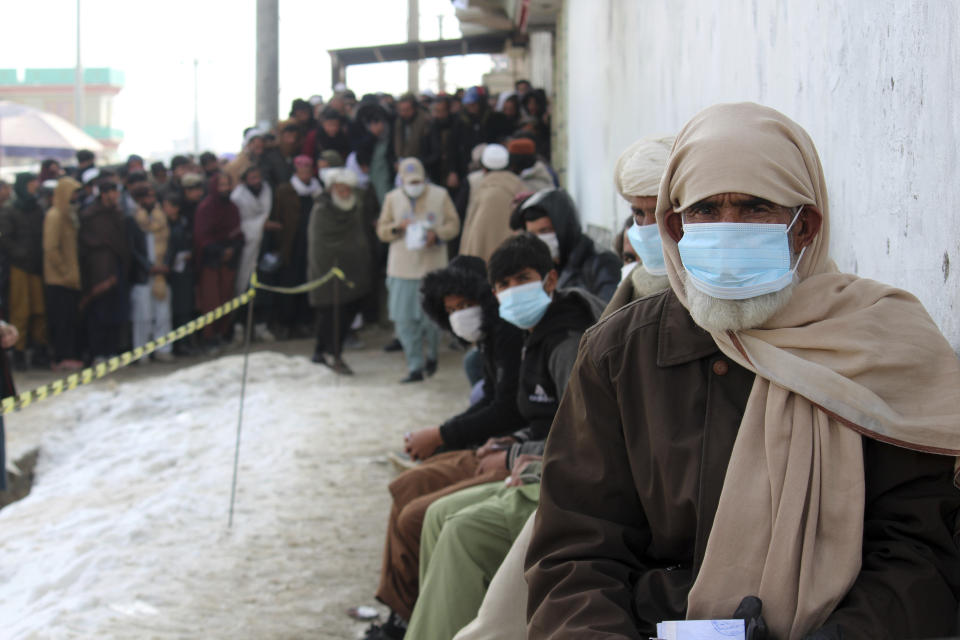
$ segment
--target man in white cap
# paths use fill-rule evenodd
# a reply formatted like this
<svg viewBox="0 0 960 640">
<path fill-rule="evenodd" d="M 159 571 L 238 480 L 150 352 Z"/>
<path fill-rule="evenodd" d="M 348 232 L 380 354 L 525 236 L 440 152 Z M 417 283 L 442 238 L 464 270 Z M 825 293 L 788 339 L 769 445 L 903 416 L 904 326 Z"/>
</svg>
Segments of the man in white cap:
<svg viewBox="0 0 960 640">
<path fill-rule="evenodd" d="M 334 279 L 308 293 L 309 303 L 317 311 L 317 337 L 313 362 L 327 366 L 340 375 L 352 375 L 352 369 L 342 360 L 342 350 L 351 319 L 357 312 L 360 304 L 370 287 L 372 269 L 369 244 L 364 221 L 363 204 L 357 193 L 357 179 L 354 172 L 343 168 L 335 168 L 328 175 L 328 192 L 316 195 L 307 227 L 307 281 L 314 281 L 323 277 L 335 268 L 340 269 L 352 286 L 346 286 L 339 279 Z"/>
<path fill-rule="evenodd" d="M 402 382 L 419 382 L 436 371 L 439 335 L 437 327 L 423 314 L 419 295 L 420 281 L 429 272 L 444 268 L 449 260 L 446 244 L 460 233 L 460 221 L 455 208 L 446 190 L 426 182 L 424 167 L 417 158 L 406 158 L 399 163 L 398 172 L 401 186 L 386 195 L 377 226 L 379 239 L 389 244 L 387 271 L 388 309 L 407 361 L 408 375 Z"/>
<path fill-rule="evenodd" d="M 264 150 L 263 131 L 256 127 L 251 127 L 244 132 L 243 149 L 236 157 L 224 167 L 224 172 L 231 176 L 234 185 L 241 183 L 241 177 L 248 168 L 252 166 L 258 166 L 260 162 L 260 158 Z"/>
<path fill-rule="evenodd" d="M 476 193 L 471 193 L 470 202 L 464 224 L 464 229 L 460 247 L 460 254 L 480 257 L 486 262 L 501 243 L 512 234 L 509 223 L 514 197 L 524 190 L 524 183 L 508 168 L 510 157 L 509 151 L 501 144 L 487 144 L 481 156 L 481 165 L 485 172 L 476 189 Z"/>
</svg>

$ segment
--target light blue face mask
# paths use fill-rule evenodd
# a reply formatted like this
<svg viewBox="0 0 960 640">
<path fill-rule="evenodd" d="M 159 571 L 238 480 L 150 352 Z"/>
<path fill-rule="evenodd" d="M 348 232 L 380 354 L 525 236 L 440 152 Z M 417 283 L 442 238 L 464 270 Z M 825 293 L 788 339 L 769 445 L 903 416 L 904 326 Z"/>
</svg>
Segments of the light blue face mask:
<svg viewBox="0 0 960 640">
<path fill-rule="evenodd" d="M 499 302 L 499 314 L 502 319 L 522 329 L 529 329 L 537 325 L 543 317 L 551 302 L 551 297 L 544 291 L 542 281 L 536 281 L 506 289 L 497 294 Z"/>
<path fill-rule="evenodd" d="M 666 268 L 657 224 L 653 224 L 640 226 L 635 223 L 627 229 L 627 235 L 631 245 L 641 259 L 643 268 L 652 275 L 666 275 Z"/>
<path fill-rule="evenodd" d="M 790 225 L 757 223 L 683 223 L 684 234 L 678 244 L 679 253 L 690 283 L 698 290 L 714 298 L 733 300 L 747 299 L 782 290 L 790 284 L 802 256 L 803 250 L 792 268 L 789 232 L 802 210 L 802 205 L 797 211 Z"/>
</svg>

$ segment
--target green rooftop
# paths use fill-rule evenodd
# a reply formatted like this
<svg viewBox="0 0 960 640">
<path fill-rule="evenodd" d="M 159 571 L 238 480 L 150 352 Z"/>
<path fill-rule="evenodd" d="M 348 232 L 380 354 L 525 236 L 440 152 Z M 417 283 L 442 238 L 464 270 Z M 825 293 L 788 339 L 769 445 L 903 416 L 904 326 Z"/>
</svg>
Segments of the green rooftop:
<svg viewBox="0 0 960 640">
<path fill-rule="evenodd" d="M 110 127 L 97 125 L 87 125 L 83 127 L 83 131 L 92 137 L 98 140 L 123 140 L 123 132 L 122 130 Z"/>
<path fill-rule="evenodd" d="M 42 86 L 73 85 L 75 77 L 75 68 L 58 68 L 35 69 L 27 68 L 21 82 L 16 69 L 0 69 L 0 86 Z M 122 87 L 124 83 L 124 73 L 120 70 L 108 68 L 87 68 L 83 70 L 84 83 L 90 85 L 104 85 Z"/>
</svg>

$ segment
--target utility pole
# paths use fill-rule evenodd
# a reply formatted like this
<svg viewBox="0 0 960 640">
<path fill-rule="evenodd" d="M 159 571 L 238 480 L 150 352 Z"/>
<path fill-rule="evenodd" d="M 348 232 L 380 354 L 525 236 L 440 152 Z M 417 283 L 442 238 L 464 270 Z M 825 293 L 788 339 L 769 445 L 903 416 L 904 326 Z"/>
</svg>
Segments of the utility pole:
<svg viewBox="0 0 960 640">
<path fill-rule="evenodd" d="M 445 74 L 444 61 L 443 57 L 437 57 L 438 73 L 438 92 L 445 92 Z M 443 40 L 443 23 L 444 15 L 438 15 L 438 40 Z"/>
<path fill-rule="evenodd" d="M 199 62 L 197 58 L 194 58 L 193 63 L 193 87 L 194 101 L 193 99 L 194 115 L 193 130 L 194 154 L 198 157 L 200 152 L 199 137 L 198 93 L 198 66 Z"/>
<path fill-rule="evenodd" d="M 408 0 L 408 42 L 417 42 L 419 39 L 419 0 Z M 410 60 L 408 63 L 408 91 L 415 95 L 419 95 L 419 60 Z"/>
<path fill-rule="evenodd" d="M 278 81 L 278 25 L 279 21 L 278 10 L 279 0 L 257 0 L 257 19 L 256 23 L 257 41 L 256 70 L 256 107 L 255 124 L 268 123 L 272 126 L 278 121 L 278 98 L 279 94 Z"/>
<path fill-rule="evenodd" d="M 74 94 L 74 119 L 75 125 L 82 130 L 84 126 L 84 88 L 83 69 L 81 59 L 81 0 L 76 0 L 76 48 L 75 71 Z"/>
</svg>

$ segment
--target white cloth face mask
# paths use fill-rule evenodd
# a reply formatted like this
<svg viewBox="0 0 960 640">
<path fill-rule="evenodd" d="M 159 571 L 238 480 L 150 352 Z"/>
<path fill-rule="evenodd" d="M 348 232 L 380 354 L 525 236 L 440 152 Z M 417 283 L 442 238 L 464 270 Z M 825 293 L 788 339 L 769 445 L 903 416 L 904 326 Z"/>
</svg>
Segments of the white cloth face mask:
<svg viewBox="0 0 960 640">
<path fill-rule="evenodd" d="M 537 234 L 537 237 L 547 245 L 550 251 L 551 258 L 554 260 L 558 260 L 560 255 L 559 238 L 555 232 L 548 232 L 550 233 Z"/>
<path fill-rule="evenodd" d="M 473 306 L 453 312 L 448 317 L 453 333 L 464 340 L 471 343 L 475 343 L 484 337 L 482 329 L 483 319 L 482 307 L 478 306 Z"/>
</svg>

